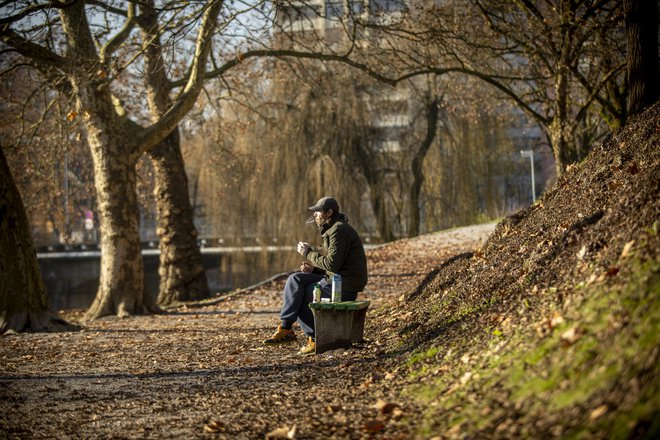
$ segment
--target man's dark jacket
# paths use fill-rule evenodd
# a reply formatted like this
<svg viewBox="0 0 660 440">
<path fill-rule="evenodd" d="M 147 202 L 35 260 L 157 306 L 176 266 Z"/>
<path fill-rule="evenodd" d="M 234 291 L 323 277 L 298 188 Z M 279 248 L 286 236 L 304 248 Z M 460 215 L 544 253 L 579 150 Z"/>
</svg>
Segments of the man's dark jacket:
<svg viewBox="0 0 660 440">
<path fill-rule="evenodd" d="M 348 218 L 340 212 L 331 223 L 322 226 L 321 231 L 325 255 L 313 250 L 308 251 L 305 256 L 315 267 L 324 270 L 329 279 L 335 273 L 342 276 L 342 291 L 351 292 L 361 292 L 367 284 L 367 262 L 362 242 L 356 231 L 348 223 Z"/>
</svg>

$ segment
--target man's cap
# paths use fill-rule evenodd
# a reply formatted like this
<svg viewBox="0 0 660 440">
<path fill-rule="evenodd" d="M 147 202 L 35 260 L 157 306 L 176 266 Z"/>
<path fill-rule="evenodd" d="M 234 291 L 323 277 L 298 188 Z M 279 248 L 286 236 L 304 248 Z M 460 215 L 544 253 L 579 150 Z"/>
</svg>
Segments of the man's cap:
<svg viewBox="0 0 660 440">
<path fill-rule="evenodd" d="M 311 211 L 326 211 L 332 208 L 335 213 L 339 212 L 339 205 L 337 201 L 332 197 L 327 196 L 320 199 L 315 205 L 308 208 Z"/>
</svg>

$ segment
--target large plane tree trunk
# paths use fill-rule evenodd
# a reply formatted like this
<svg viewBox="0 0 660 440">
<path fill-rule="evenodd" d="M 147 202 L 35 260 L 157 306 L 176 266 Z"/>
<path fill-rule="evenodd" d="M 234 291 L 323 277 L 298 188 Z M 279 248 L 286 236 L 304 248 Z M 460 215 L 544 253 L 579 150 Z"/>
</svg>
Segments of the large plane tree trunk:
<svg viewBox="0 0 660 440">
<path fill-rule="evenodd" d="M 28 220 L 21 197 L 16 186 L 1 147 L 0 148 L 0 335 L 9 330 L 18 331 L 47 331 L 77 328 L 50 313 L 49 303 L 33 243 Z"/>
<path fill-rule="evenodd" d="M 92 305 L 85 316 L 86 320 L 114 314 L 121 317 L 147 312 L 149 302 L 145 302 L 145 292 L 143 278 L 143 264 L 139 235 L 138 204 L 136 188 L 136 172 L 134 159 L 123 151 L 120 143 L 123 135 L 108 126 L 102 128 L 88 125 L 89 137 L 88 141 L 92 154 L 100 225 L 101 267 L 98 292 Z"/>
<path fill-rule="evenodd" d="M 198 233 L 193 222 L 193 211 L 190 203 L 187 177 L 181 152 L 179 131 L 177 127 L 164 140 L 149 151 L 155 172 L 155 186 L 154 190 L 158 212 L 158 229 L 160 256 L 159 274 L 160 280 L 158 304 L 165 306 L 181 301 L 193 300 L 208 297 L 210 293 L 197 242 Z M 143 36 L 146 67 L 147 100 L 153 121 L 157 121 L 171 105 L 169 84 L 163 59 L 163 50 L 155 5 L 152 0 L 146 0 L 141 3 L 139 25 Z"/>
<path fill-rule="evenodd" d="M 193 222 L 193 212 L 188 195 L 188 182 L 180 149 L 179 133 L 177 129 L 155 148 L 149 152 L 155 171 L 155 186 L 154 191 L 158 209 L 158 225 L 157 232 L 159 237 L 160 257 L 159 275 L 160 281 L 158 304 L 163 306 L 182 301 L 188 301 L 209 297 L 209 289 L 204 269 L 201 262 L 201 255 L 197 242 L 197 230 Z"/>
<path fill-rule="evenodd" d="M 84 319 L 89 320 L 108 315 L 126 316 L 147 311 L 143 278 L 143 263 L 140 246 L 138 204 L 136 188 L 136 169 L 137 155 L 134 142 L 136 135 L 133 126 L 121 113 L 113 100 L 110 88 L 103 84 L 103 74 L 99 75 L 96 48 L 84 10 L 85 2 L 75 2 L 60 11 L 62 25 L 71 51 L 77 53 L 69 80 L 72 94 L 76 99 L 77 112 L 81 117 L 87 133 L 87 140 L 92 156 L 100 226 L 101 268 L 97 294 Z"/>
</svg>

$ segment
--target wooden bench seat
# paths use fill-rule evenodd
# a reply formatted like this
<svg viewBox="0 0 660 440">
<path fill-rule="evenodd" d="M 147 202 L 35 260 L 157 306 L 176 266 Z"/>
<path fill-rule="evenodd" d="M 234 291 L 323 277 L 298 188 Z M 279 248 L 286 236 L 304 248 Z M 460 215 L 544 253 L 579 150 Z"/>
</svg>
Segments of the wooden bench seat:
<svg viewBox="0 0 660 440">
<path fill-rule="evenodd" d="M 310 308 L 313 312 L 315 321 L 315 330 L 316 354 L 339 348 L 348 348 L 355 342 L 359 342 L 363 340 L 364 327 L 367 310 L 370 304 L 370 301 L 346 301 L 344 302 L 317 302 L 308 304 Z"/>
</svg>

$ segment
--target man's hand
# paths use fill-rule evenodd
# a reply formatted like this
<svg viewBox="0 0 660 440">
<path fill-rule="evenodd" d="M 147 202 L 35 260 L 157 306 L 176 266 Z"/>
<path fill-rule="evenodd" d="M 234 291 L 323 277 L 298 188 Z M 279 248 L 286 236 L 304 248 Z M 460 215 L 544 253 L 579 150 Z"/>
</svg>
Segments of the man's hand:
<svg viewBox="0 0 660 440">
<path fill-rule="evenodd" d="M 297 249 L 296 247 L 297 252 L 304 256 L 306 256 L 305 255 L 310 248 L 311 250 L 311 246 L 309 243 L 303 242 L 299 242 L 297 245 Z"/>
<path fill-rule="evenodd" d="M 312 273 L 314 267 L 309 261 L 305 260 L 306 261 L 303 261 L 300 267 L 300 271 L 304 273 Z"/>
</svg>

